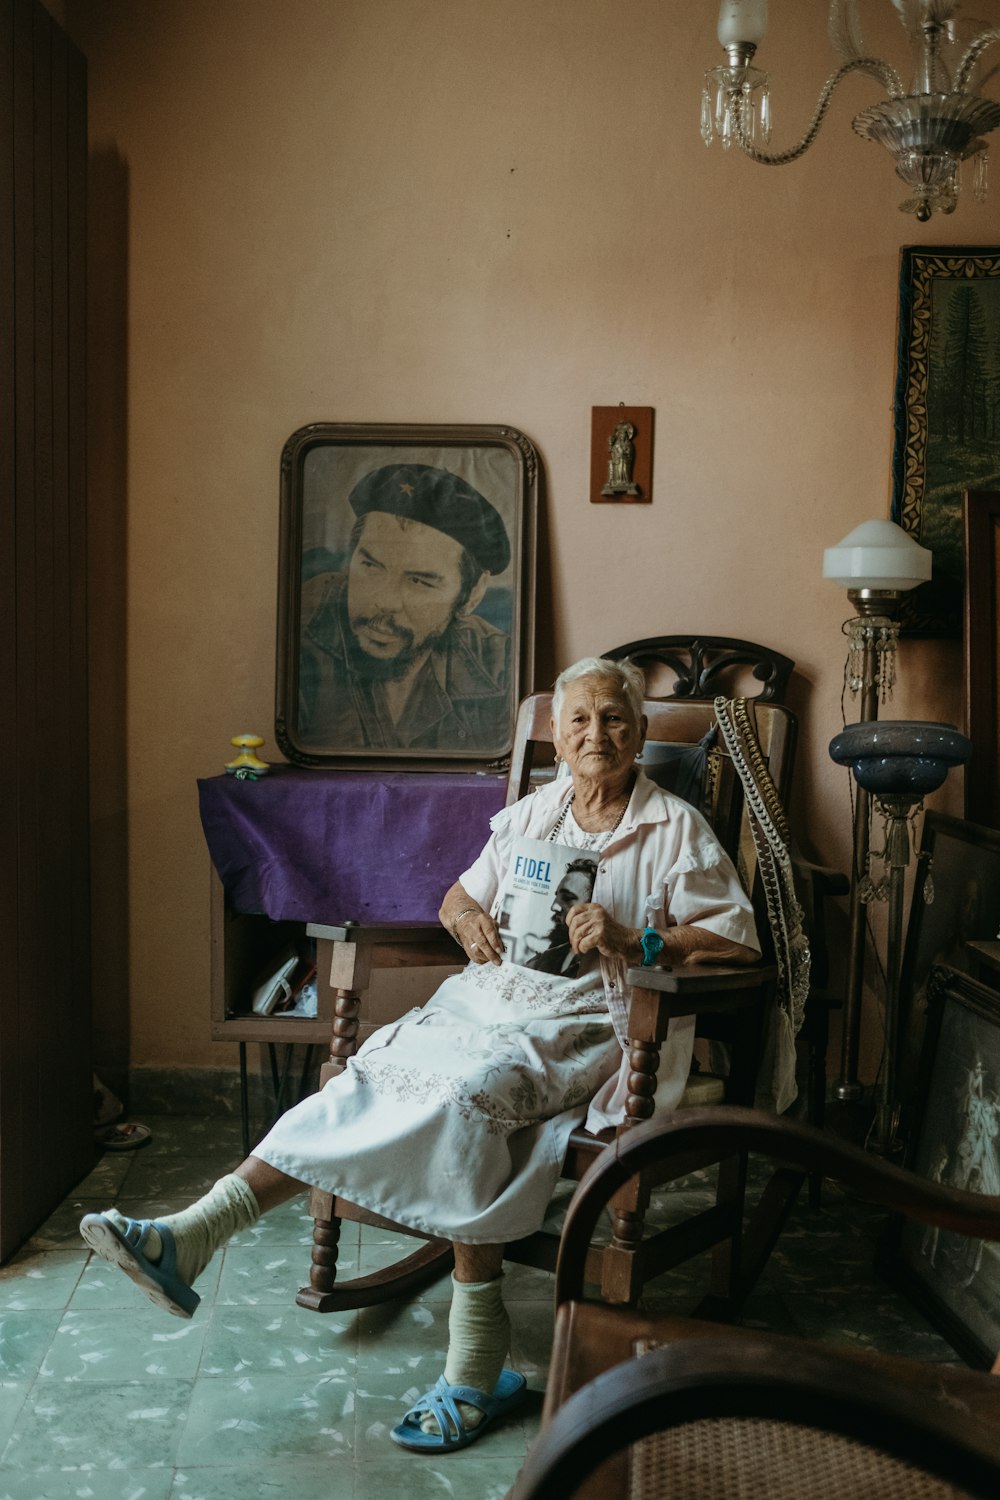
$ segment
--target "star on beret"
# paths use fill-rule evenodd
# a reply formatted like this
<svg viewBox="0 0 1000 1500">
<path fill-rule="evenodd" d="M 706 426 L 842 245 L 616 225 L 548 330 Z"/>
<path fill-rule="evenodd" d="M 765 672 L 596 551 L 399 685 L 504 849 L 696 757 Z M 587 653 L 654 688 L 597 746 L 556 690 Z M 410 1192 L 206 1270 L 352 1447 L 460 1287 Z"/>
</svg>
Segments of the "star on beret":
<svg viewBox="0 0 1000 1500">
<path fill-rule="evenodd" d="M 350 507 L 358 517 L 377 511 L 419 522 L 451 537 L 467 550 L 481 570 L 495 576 L 503 572 L 511 561 L 511 546 L 506 526 L 498 510 L 465 479 L 451 471 L 424 464 L 395 464 L 381 467 L 363 476 L 348 496 Z"/>
</svg>

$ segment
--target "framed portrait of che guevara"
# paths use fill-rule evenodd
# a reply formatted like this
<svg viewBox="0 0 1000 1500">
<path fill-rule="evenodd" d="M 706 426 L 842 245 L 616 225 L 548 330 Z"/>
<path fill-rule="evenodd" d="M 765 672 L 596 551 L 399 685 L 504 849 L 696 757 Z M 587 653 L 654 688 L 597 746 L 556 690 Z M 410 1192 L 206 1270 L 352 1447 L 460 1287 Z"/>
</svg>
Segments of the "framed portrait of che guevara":
<svg viewBox="0 0 1000 1500">
<path fill-rule="evenodd" d="M 284 445 L 281 459 L 276 716 L 276 741 L 289 760 L 300 765 L 449 769 L 499 767 L 511 752 L 517 704 L 534 686 L 535 552 L 538 464 L 534 446 L 521 432 L 502 426 L 314 424 L 296 430 Z"/>
</svg>

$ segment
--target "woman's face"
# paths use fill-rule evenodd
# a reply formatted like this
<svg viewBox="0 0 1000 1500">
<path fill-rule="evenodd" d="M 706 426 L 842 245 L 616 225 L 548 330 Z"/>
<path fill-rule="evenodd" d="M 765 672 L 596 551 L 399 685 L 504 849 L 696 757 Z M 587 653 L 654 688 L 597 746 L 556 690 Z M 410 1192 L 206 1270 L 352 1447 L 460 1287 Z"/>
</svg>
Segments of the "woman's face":
<svg viewBox="0 0 1000 1500">
<path fill-rule="evenodd" d="M 645 717 L 637 722 L 615 679 L 593 676 L 575 680 L 564 691 L 558 717 L 552 720 L 552 730 L 556 749 L 573 774 L 599 780 L 623 781 L 642 746 L 646 727 Z"/>
</svg>

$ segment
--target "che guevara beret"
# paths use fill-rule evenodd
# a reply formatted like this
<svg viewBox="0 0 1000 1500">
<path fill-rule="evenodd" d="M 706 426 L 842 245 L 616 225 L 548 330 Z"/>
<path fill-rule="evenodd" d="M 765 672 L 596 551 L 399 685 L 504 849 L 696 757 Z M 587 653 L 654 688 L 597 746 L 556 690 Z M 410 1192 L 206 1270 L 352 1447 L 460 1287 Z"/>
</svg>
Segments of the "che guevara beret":
<svg viewBox="0 0 1000 1500">
<path fill-rule="evenodd" d="M 492 504 L 465 480 L 450 471 L 423 464 L 386 465 L 365 475 L 349 494 L 349 503 L 356 516 L 361 517 L 372 511 L 379 511 L 416 521 L 440 530 L 466 548 L 484 571 L 494 575 L 502 573 L 509 564 L 511 556 L 510 542 L 504 522 Z"/>
</svg>

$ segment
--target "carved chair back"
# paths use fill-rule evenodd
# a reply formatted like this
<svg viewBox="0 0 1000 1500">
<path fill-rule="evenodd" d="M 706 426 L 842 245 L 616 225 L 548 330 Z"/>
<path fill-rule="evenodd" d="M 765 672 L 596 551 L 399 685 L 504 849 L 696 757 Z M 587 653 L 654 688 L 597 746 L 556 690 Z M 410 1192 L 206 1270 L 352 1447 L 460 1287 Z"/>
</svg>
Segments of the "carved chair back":
<svg viewBox="0 0 1000 1500">
<path fill-rule="evenodd" d="M 736 638 L 702 635 L 679 634 L 647 638 L 614 647 L 600 654 L 615 660 L 630 659 L 645 672 L 648 696 L 669 699 L 712 699 L 720 695 L 730 698 L 741 696 L 752 697 L 761 702 L 784 702 L 789 679 L 795 664 L 791 659 L 762 645 Z"/>
</svg>

